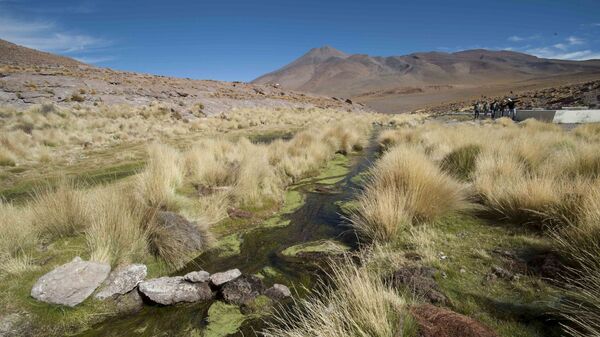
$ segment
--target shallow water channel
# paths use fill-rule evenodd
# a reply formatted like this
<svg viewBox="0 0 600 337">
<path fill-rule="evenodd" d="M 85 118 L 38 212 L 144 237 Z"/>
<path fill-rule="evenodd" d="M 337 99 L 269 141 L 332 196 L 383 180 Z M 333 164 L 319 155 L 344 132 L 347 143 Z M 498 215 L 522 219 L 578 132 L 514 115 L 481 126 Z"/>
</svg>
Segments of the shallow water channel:
<svg viewBox="0 0 600 337">
<path fill-rule="evenodd" d="M 193 270 L 203 269 L 212 273 L 238 267 L 244 274 L 261 274 L 266 287 L 276 283 L 286 284 L 291 288 L 294 296 L 303 296 L 317 281 L 322 272 L 316 264 L 306 260 L 284 256 L 281 252 L 286 248 L 306 242 L 327 239 L 339 241 L 353 248 L 356 244 L 356 238 L 349 230 L 340 214 L 339 203 L 353 198 L 359 188 L 354 178 L 367 169 L 375 159 L 378 152 L 374 136 L 367 147 L 360 154 L 350 155 L 349 170 L 342 175 L 322 177 L 306 180 L 291 188 L 304 197 L 304 203 L 295 211 L 279 216 L 278 222 L 290 222 L 282 226 L 261 226 L 241 234 L 240 241 L 239 254 L 225 256 L 207 253 L 201 255 L 186 267 L 173 275 L 182 275 Z M 171 307 L 146 305 L 138 314 L 110 319 L 81 334 L 80 336 L 216 336 L 226 335 L 210 328 L 211 321 L 208 317 L 208 311 L 212 303 L 206 303 L 177 305 Z M 254 336 L 263 324 L 262 319 L 258 318 L 246 319 L 234 336 Z"/>
</svg>

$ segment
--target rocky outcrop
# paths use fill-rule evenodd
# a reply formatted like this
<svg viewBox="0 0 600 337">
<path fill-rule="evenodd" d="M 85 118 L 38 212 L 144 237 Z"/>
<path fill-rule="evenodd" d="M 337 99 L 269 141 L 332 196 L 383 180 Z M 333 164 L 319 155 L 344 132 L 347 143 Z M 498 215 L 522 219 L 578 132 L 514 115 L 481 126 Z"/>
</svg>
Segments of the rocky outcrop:
<svg viewBox="0 0 600 337">
<path fill-rule="evenodd" d="M 210 277 L 210 282 L 215 286 L 220 286 L 224 284 L 233 280 L 242 275 L 242 274 L 239 269 L 233 269 L 228 271 L 212 274 Z"/>
<path fill-rule="evenodd" d="M 92 294 L 100 284 L 105 281 L 110 272 L 110 266 L 107 264 L 87 261 L 83 261 L 80 257 L 77 257 L 70 262 L 56 268 L 43 276 L 36 282 L 31 291 L 31 296 L 36 299 L 47 303 L 64 305 L 72 307 L 82 302 Z"/>
<path fill-rule="evenodd" d="M 415 319 L 419 327 L 419 336 L 424 337 L 499 337 L 499 335 L 492 330 L 481 323 L 469 317 L 457 313 L 450 310 L 438 307 L 429 304 L 425 304 L 411 308 L 411 313 Z"/>
<path fill-rule="evenodd" d="M 274 300 L 281 300 L 291 296 L 291 292 L 289 288 L 287 286 L 280 284 L 274 284 L 274 285 L 266 290 L 264 294 L 268 297 Z"/>
<path fill-rule="evenodd" d="M 208 283 L 190 283 L 180 276 L 174 277 L 164 277 L 148 280 L 140 283 L 138 287 L 140 292 L 153 302 L 165 305 L 170 305 L 182 302 L 187 302 L 191 303 L 201 301 L 209 301 L 215 296 Z"/>
<path fill-rule="evenodd" d="M 222 288 L 220 292 L 224 300 L 229 303 L 240 305 L 248 303 L 264 292 L 264 285 L 259 277 L 252 275 L 244 275 L 234 279 L 234 280 L 227 282 Z"/>
<path fill-rule="evenodd" d="M 142 264 L 133 264 L 116 270 L 111 273 L 101 289 L 95 296 L 98 299 L 103 300 L 116 295 L 122 295 L 127 293 L 134 289 L 140 282 L 144 280 L 147 274 L 147 267 Z"/>
</svg>

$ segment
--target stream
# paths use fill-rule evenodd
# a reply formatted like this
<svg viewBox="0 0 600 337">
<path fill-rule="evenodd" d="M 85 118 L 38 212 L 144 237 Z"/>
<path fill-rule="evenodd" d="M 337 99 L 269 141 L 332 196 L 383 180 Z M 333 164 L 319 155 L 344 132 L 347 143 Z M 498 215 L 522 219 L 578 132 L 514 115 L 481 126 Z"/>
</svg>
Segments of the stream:
<svg viewBox="0 0 600 337">
<path fill-rule="evenodd" d="M 223 257 L 209 252 L 202 254 L 187 266 L 172 275 L 183 275 L 190 271 L 202 269 L 212 273 L 237 268 L 245 274 L 258 274 L 262 272 L 264 282 L 267 287 L 275 283 L 281 283 L 289 286 L 295 296 L 303 296 L 318 280 L 322 272 L 318 265 L 305 260 L 289 258 L 280 254 L 285 248 L 299 244 L 316 240 L 331 239 L 341 242 L 352 248 L 356 247 L 356 238 L 348 229 L 336 203 L 352 199 L 360 187 L 353 178 L 370 167 L 377 155 L 376 131 L 367 146 L 361 153 L 350 155 L 348 174 L 321 179 L 315 178 L 306 180 L 289 188 L 300 193 L 305 199 L 301 207 L 288 214 L 282 215 L 281 219 L 290 223 L 286 226 L 268 227 L 259 227 L 240 234 L 241 241 L 239 254 Z M 217 336 L 221 335 L 204 333 L 209 323 L 207 319 L 209 308 L 213 302 L 205 303 L 185 304 L 167 307 L 147 305 L 138 313 L 109 319 L 83 332 L 80 336 Z M 244 320 L 235 336 L 253 336 L 265 323 L 259 318 Z M 333 179 L 338 181 L 332 184 L 323 185 L 319 182 Z M 327 186 L 324 190 L 314 191 L 319 186 Z"/>
</svg>

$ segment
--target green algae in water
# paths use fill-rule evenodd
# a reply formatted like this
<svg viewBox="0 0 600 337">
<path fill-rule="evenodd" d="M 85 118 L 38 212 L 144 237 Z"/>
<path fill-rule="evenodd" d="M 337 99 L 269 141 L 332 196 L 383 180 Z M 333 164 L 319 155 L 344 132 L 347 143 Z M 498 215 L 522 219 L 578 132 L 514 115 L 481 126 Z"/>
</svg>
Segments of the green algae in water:
<svg viewBox="0 0 600 337">
<path fill-rule="evenodd" d="M 237 305 L 228 304 L 218 301 L 211 305 L 208 311 L 208 315 L 207 319 L 208 325 L 203 335 L 205 337 L 220 337 L 229 335 L 237 332 L 246 319 L 246 318 L 241 312 Z"/>
<path fill-rule="evenodd" d="M 271 228 L 284 227 L 288 226 L 291 222 L 290 220 L 285 220 L 278 216 L 276 216 L 267 220 L 262 223 L 262 227 L 267 228 Z"/>
<path fill-rule="evenodd" d="M 302 253 L 316 253 L 337 254 L 349 251 L 350 247 L 342 243 L 336 241 L 330 240 L 319 240 L 317 241 L 309 242 L 296 245 L 287 248 L 282 251 L 283 256 L 287 256 L 294 257 Z"/>
<path fill-rule="evenodd" d="M 304 198 L 302 193 L 296 190 L 288 190 L 285 195 L 285 203 L 281 211 L 282 214 L 287 214 L 292 213 L 298 209 L 302 206 L 304 202 Z"/>
<path fill-rule="evenodd" d="M 217 243 L 214 249 L 219 257 L 230 257 L 238 255 L 241 253 L 241 246 L 242 240 L 239 234 L 233 234 L 220 239 Z"/>
<path fill-rule="evenodd" d="M 320 184 L 331 185 L 335 184 L 345 178 L 349 171 L 349 158 L 345 156 L 340 154 L 336 154 L 333 160 L 329 161 L 327 165 L 320 175 L 315 178 Z"/>
<path fill-rule="evenodd" d="M 260 275 L 262 275 L 264 277 L 268 277 L 272 278 L 283 277 L 283 274 L 273 267 L 269 266 L 266 266 L 261 270 Z"/>
<path fill-rule="evenodd" d="M 357 200 L 351 200 L 345 201 L 341 200 L 335 202 L 335 205 L 339 207 L 340 208 L 340 212 L 345 215 L 349 215 L 351 214 L 358 209 L 359 203 Z"/>
</svg>

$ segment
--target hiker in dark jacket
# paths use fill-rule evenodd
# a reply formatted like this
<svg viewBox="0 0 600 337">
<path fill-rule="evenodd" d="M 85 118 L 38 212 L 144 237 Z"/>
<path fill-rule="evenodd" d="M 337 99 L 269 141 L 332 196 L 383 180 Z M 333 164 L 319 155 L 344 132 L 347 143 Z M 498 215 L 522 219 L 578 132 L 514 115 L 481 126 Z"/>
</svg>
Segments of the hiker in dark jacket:
<svg viewBox="0 0 600 337">
<path fill-rule="evenodd" d="M 517 100 L 513 98 L 508 98 L 507 101 L 507 105 L 509 116 L 512 120 L 516 120 L 516 104 Z"/>
</svg>

